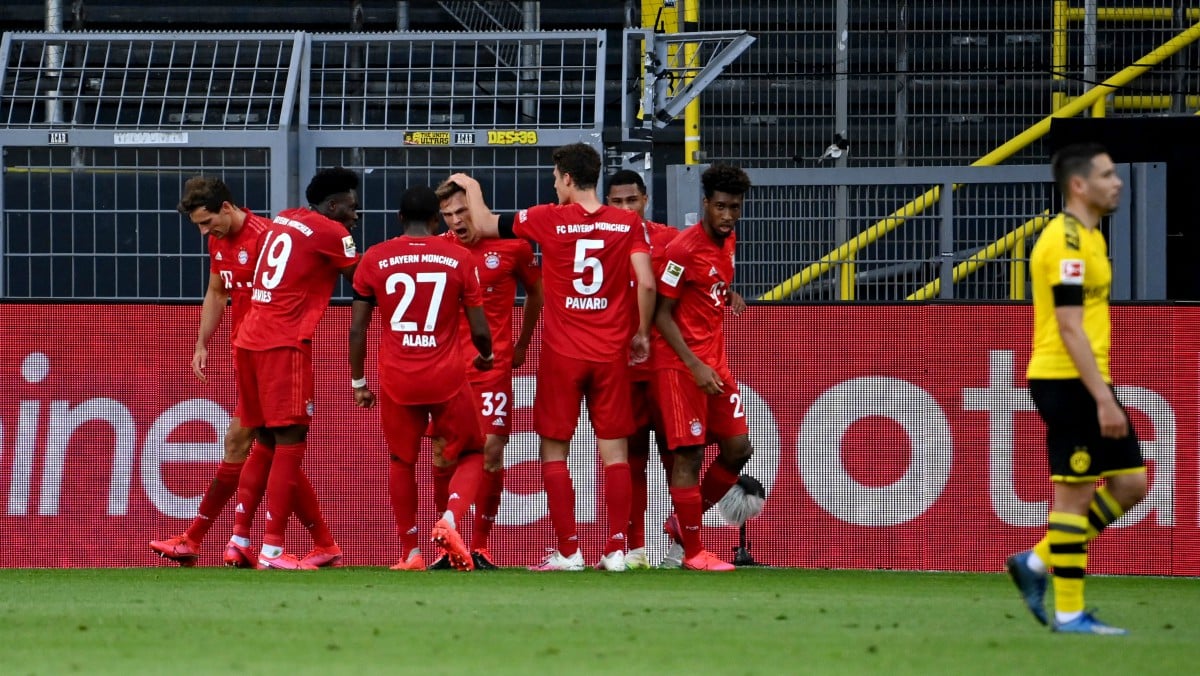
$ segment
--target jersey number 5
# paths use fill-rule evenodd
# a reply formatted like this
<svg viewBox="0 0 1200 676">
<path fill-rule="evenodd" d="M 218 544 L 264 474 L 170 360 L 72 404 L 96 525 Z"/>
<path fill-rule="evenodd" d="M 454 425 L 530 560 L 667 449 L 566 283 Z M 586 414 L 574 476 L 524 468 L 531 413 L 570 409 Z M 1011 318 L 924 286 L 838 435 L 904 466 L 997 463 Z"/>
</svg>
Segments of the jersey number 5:
<svg viewBox="0 0 1200 676">
<path fill-rule="evenodd" d="M 573 271 L 578 275 L 573 281 L 573 285 L 576 292 L 582 295 L 593 295 L 600 290 L 604 277 L 602 263 L 598 258 L 588 255 L 592 250 L 598 251 L 604 247 L 604 240 L 581 239 L 576 241 Z M 584 282 L 584 274 L 590 270 L 592 280 L 589 284 Z"/>
<path fill-rule="evenodd" d="M 407 273 L 399 272 L 388 276 L 385 286 L 385 292 L 389 295 L 396 294 L 398 287 L 403 287 L 402 295 L 390 320 L 392 331 L 407 333 L 419 331 L 417 322 L 404 320 L 404 316 L 415 298 L 417 284 L 425 283 L 434 285 L 421 332 L 433 332 L 447 282 L 446 272 L 418 272 L 415 279 Z"/>
</svg>

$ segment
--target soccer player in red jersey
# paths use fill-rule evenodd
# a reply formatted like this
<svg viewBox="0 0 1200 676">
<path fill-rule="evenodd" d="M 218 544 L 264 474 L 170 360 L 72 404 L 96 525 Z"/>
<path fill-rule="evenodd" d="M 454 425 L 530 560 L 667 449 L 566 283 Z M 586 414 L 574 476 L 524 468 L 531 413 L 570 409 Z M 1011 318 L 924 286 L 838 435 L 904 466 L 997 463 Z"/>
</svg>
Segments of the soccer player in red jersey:
<svg viewBox="0 0 1200 676">
<path fill-rule="evenodd" d="M 701 177 L 704 194 L 702 221 L 682 232 L 667 245 L 658 273 L 658 304 L 654 318 L 663 346 L 655 350 L 654 392 L 662 417 L 664 434 L 674 461 L 668 481 L 678 529 L 668 522 L 668 532 L 683 544 L 683 567 L 696 570 L 733 571 L 733 566 L 705 550 L 699 536 L 703 512 L 721 499 L 734 484 L 752 453 L 740 392 L 727 364 L 722 325 L 728 290 L 734 278 L 735 229 L 750 182 L 743 170 L 727 165 L 713 165 Z M 720 453 L 699 479 L 705 445 L 715 438 Z"/>
<path fill-rule="evenodd" d="M 650 440 L 656 417 L 649 385 L 651 378 L 651 364 L 649 360 L 630 365 L 631 401 L 636 431 L 628 437 L 628 455 L 631 474 L 632 492 L 626 564 L 629 569 L 642 569 L 651 567 L 645 548 L 645 515 L 648 504 L 647 468 L 650 449 Z M 642 220 L 651 244 L 652 263 L 657 263 L 667 244 L 679 233 L 678 229 L 645 218 L 648 197 L 644 181 L 638 173 L 631 170 L 622 170 L 615 173 L 608 181 L 607 203 L 611 206 L 632 211 Z"/>
<path fill-rule="evenodd" d="M 306 569 L 339 564 L 343 554 L 326 527 L 310 483 L 301 468 L 313 409 L 312 337 L 317 324 L 326 309 L 339 274 L 351 280 L 359 257 L 350 230 L 357 221 L 357 177 L 352 171 L 340 167 L 319 171 L 306 187 L 307 208 L 288 209 L 278 214 L 260 237 L 249 312 L 233 341 L 236 348 L 237 378 L 243 425 L 258 428 L 259 442 L 269 452 L 262 457 L 267 467 L 268 510 L 263 545 L 258 556 L 258 568 Z M 306 523 L 317 545 L 303 560 L 283 551 L 287 522 L 294 511 Z M 247 486 L 249 467 L 243 473 L 240 492 Z"/>
<path fill-rule="evenodd" d="M 484 453 L 484 479 L 477 501 L 474 523 L 471 533 L 471 550 L 476 569 L 489 570 L 496 568 L 495 560 L 488 548 L 488 537 L 497 516 L 503 491 L 504 462 L 503 453 L 510 436 L 513 395 L 512 380 L 513 370 L 522 366 L 544 303 L 541 276 L 530 243 L 522 239 L 481 238 L 472 221 L 465 191 L 454 181 L 446 181 L 436 189 L 441 215 L 449 230 L 442 237 L 466 248 L 476 265 L 495 356 L 494 368 L 481 372 L 469 361 L 465 364 L 467 377 L 473 391 L 486 438 Z M 440 513 L 444 510 L 454 467 L 443 455 L 444 439 L 436 438 L 433 445 L 435 505 Z M 525 290 L 524 312 L 519 334 L 514 345 L 512 334 L 512 313 L 518 282 Z M 464 319 L 462 335 L 464 354 L 473 355 L 472 340 Z"/>
<path fill-rule="evenodd" d="M 521 237 L 540 244 L 545 291 L 544 332 L 533 412 L 548 506 L 558 545 L 534 570 L 583 570 L 585 563 L 578 541 L 574 511 L 574 491 L 567 464 L 570 441 L 575 432 L 581 400 L 586 398 L 601 460 L 604 464 L 608 535 L 597 568 L 613 571 L 625 571 L 624 552 L 632 489 L 627 454 L 627 436 L 633 432 L 633 414 L 630 406 L 628 363 L 646 360 L 653 309 L 654 283 L 645 229 L 637 215 L 602 204 L 595 192 L 601 169 L 600 155 L 588 145 L 579 143 L 558 148 L 553 153 L 555 188 L 559 204 L 535 206 L 503 218 L 489 211 L 478 183 L 462 173 L 450 177 L 467 191 L 473 222 L 484 236 Z M 636 332 L 629 321 L 635 302 L 640 311 Z"/>
<path fill-rule="evenodd" d="M 439 202 L 433 189 L 422 185 L 405 191 L 399 208 L 405 234 L 368 248 L 355 275 L 349 350 L 352 381 L 357 406 L 368 408 L 375 404 L 375 394 L 367 385 L 364 368 L 368 329 L 375 304 L 389 323 L 380 340 L 379 360 L 381 420 L 390 455 L 389 491 L 403 552 L 394 570 L 420 570 L 426 568 L 417 545 L 415 464 L 426 423 L 431 418 L 435 434 L 446 440 L 445 457 L 456 464 L 445 513 L 433 528 L 432 538 L 456 569 L 472 570 L 473 558 L 457 529 L 475 498 L 482 478 L 484 437 L 478 417 L 476 401 L 464 371 L 459 319 L 465 313 L 471 336 L 474 368 L 485 372 L 493 366 L 492 340 L 484 310 L 478 275 L 470 253 L 457 244 L 435 236 Z"/>
<path fill-rule="evenodd" d="M 249 306 L 251 281 L 257 256 L 257 238 L 269 226 L 270 221 L 236 205 L 230 189 L 221 179 L 213 177 L 193 177 L 184 184 L 184 192 L 177 207 L 206 236 L 210 260 L 210 276 L 201 311 L 198 335 L 192 360 L 192 371 L 201 383 L 207 384 L 208 343 L 220 324 L 227 304 L 231 305 L 231 336 L 236 334 Z M 179 535 L 149 542 L 151 550 L 186 567 L 195 566 L 202 541 L 230 498 L 237 492 L 239 479 L 254 439 L 254 429 L 242 426 L 240 411 L 235 409 L 224 438 L 224 456 L 211 483 L 202 497 L 197 514 L 185 532 Z M 225 564 L 251 568 L 257 562 L 252 552 L 229 543 L 224 554 Z"/>
</svg>

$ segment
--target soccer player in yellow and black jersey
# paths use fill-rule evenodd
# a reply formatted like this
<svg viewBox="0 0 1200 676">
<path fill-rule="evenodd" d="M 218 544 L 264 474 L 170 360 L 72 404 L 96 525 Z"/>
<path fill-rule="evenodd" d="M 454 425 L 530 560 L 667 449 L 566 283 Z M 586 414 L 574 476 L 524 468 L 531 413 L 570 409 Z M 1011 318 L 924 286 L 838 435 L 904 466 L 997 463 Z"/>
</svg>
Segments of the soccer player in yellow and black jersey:
<svg viewBox="0 0 1200 676">
<path fill-rule="evenodd" d="M 1147 476 L 1139 444 L 1126 412 L 1113 393 L 1109 365 L 1111 327 L 1108 301 L 1112 275 L 1105 239 L 1099 228 L 1101 219 L 1116 209 L 1122 185 L 1112 160 L 1103 147 L 1093 142 L 1064 147 L 1052 159 L 1053 176 L 1065 200 L 1065 208 L 1048 225 L 1033 249 L 1030 262 L 1034 311 L 1034 346 L 1026 374 L 1031 395 L 1045 426 L 1053 495 L 1046 536 L 1031 550 L 1009 556 L 1006 567 L 1032 613 L 1043 625 L 1048 623 L 1044 602 L 1048 569 L 1052 574 L 1055 596 L 1055 616 L 1050 626 L 1056 632 L 1119 635 L 1127 631 L 1104 624 L 1084 609 L 1083 591 L 1089 541 L 1147 495 Z"/>
</svg>

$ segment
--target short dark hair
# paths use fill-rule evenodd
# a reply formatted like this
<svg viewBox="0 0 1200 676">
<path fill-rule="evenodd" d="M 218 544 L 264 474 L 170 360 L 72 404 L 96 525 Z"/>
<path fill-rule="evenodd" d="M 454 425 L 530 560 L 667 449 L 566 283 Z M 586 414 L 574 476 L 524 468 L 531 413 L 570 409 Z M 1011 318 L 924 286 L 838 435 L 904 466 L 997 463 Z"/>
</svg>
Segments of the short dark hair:
<svg viewBox="0 0 1200 676">
<path fill-rule="evenodd" d="M 321 170 L 314 175 L 306 188 L 305 196 L 310 205 L 317 206 L 332 196 L 358 189 L 359 181 L 356 173 L 343 167 L 334 167 Z"/>
<path fill-rule="evenodd" d="M 1096 142 L 1082 142 L 1065 146 L 1053 154 L 1051 161 L 1053 178 L 1060 191 L 1065 197 L 1069 192 L 1070 179 L 1074 176 L 1086 177 L 1090 174 L 1092 167 L 1092 161 L 1096 156 L 1107 153 L 1106 147 Z"/>
<path fill-rule="evenodd" d="M 177 206 L 177 210 L 181 213 L 187 215 L 198 208 L 203 207 L 209 212 L 214 213 L 218 212 L 225 201 L 234 204 L 234 199 L 229 188 L 220 178 L 203 176 L 196 176 L 185 182 L 183 194 Z"/>
<path fill-rule="evenodd" d="M 598 182 L 601 169 L 601 159 L 599 153 L 589 145 L 582 143 L 573 143 L 555 149 L 552 155 L 552 159 L 560 174 L 567 174 L 571 176 L 576 187 L 581 190 L 594 189 Z"/>
<path fill-rule="evenodd" d="M 635 185 L 641 194 L 645 195 L 647 192 L 646 186 L 642 176 L 633 170 L 624 169 L 618 171 L 610 177 L 608 184 L 609 188 L 621 185 Z"/>
<path fill-rule="evenodd" d="M 436 217 L 439 213 L 439 206 L 440 202 L 434 189 L 424 185 L 409 187 L 403 194 L 400 201 L 399 218 L 402 223 L 414 223 L 425 224 Z"/>
<path fill-rule="evenodd" d="M 711 198 L 715 192 L 722 192 L 732 195 L 739 196 L 745 194 L 751 186 L 751 181 L 743 170 L 735 166 L 724 164 L 714 164 L 702 173 L 701 181 L 705 198 Z"/>
</svg>

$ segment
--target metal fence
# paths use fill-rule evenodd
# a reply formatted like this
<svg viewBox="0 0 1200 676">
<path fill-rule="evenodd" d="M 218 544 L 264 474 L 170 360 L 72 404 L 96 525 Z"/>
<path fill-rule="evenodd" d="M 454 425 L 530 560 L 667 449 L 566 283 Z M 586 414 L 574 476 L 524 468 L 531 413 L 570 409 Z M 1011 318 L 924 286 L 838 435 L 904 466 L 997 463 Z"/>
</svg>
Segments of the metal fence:
<svg viewBox="0 0 1200 676">
<path fill-rule="evenodd" d="M 937 0 L 866 1 L 812 0 L 799 11 L 795 2 L 777 0 L 749 3 L 739 0 L 707 0 L 701 4 L 701 30 L 746 29 L 759 39 L 754 48 L 730 67 L 734 76 L 715 83 L 704 95 L 701 116 L 702 149 L 709 161 L 724 160 L 752 167 L 887 166 L 971 163 L 1090 87 L 1126 67 L 1200 19 L 1200 8 L 1174 0 L 1044 0 L 1028 3 L 962 2 L 948 3 Z M 1106 108 L 1092 114 L 1146 114 L 1195 112 L 1200 106 L 1200 46 L 1192 44 L 1114 92 Z M 1048 156 L 1042 142 L 1032 143 L 1009 162 L 1040 163 Z M 839 158 L 824 152 L 840 133 L 849 149 Z"/>
<path fill-rule="evenodd" d="M 0 186 L 0 297 L 169 300 L 199 298 L 208 275 L 203 238 L 174 210 L 184 180 L 199 173 L 222 176 L 245 206 L 268 214 L 299 203 L 299 189 L 319 167 L 342 165 L 362 173 L 359 243 L 366 247 L 398 233 L 397 202 L 406 185 L 438 183 L 455 170 L 470 172 L 481 181 L 494 208 L 510 210 L 553 200 L 550 153 L 554 147 L 579 141 L 601 149 L 605 42 L 603 31 L 356 35 L 256 34 L 6 34 L 0 48 L 0 141 L 4 174 Z"/>
<path fill-rule="evenodd" d="M 738 229 L 736 289 L 745 296 L 771 300 L 846 301 L 896 301 L 933 299 L 1028 300 L 1028 254 L 1040 229 L 1058 209 L 1059 200 L 1046 165 L 1023 165 L 1007 167 L 952 167 L 812 169 L 752 169 L 747 171 L 754 185 L 745 202 Z M 1165 165 L 1153 164 L 1117 165 L 1126 186 L 1120 207 L 1105 225 L 1114 267 L 1113 299 L 1165 299 Z M 682 222 L 694 220 L 701 203 L 700 175 L 706 166 L 668 166 L 668 210 Z"/>
</svg>

